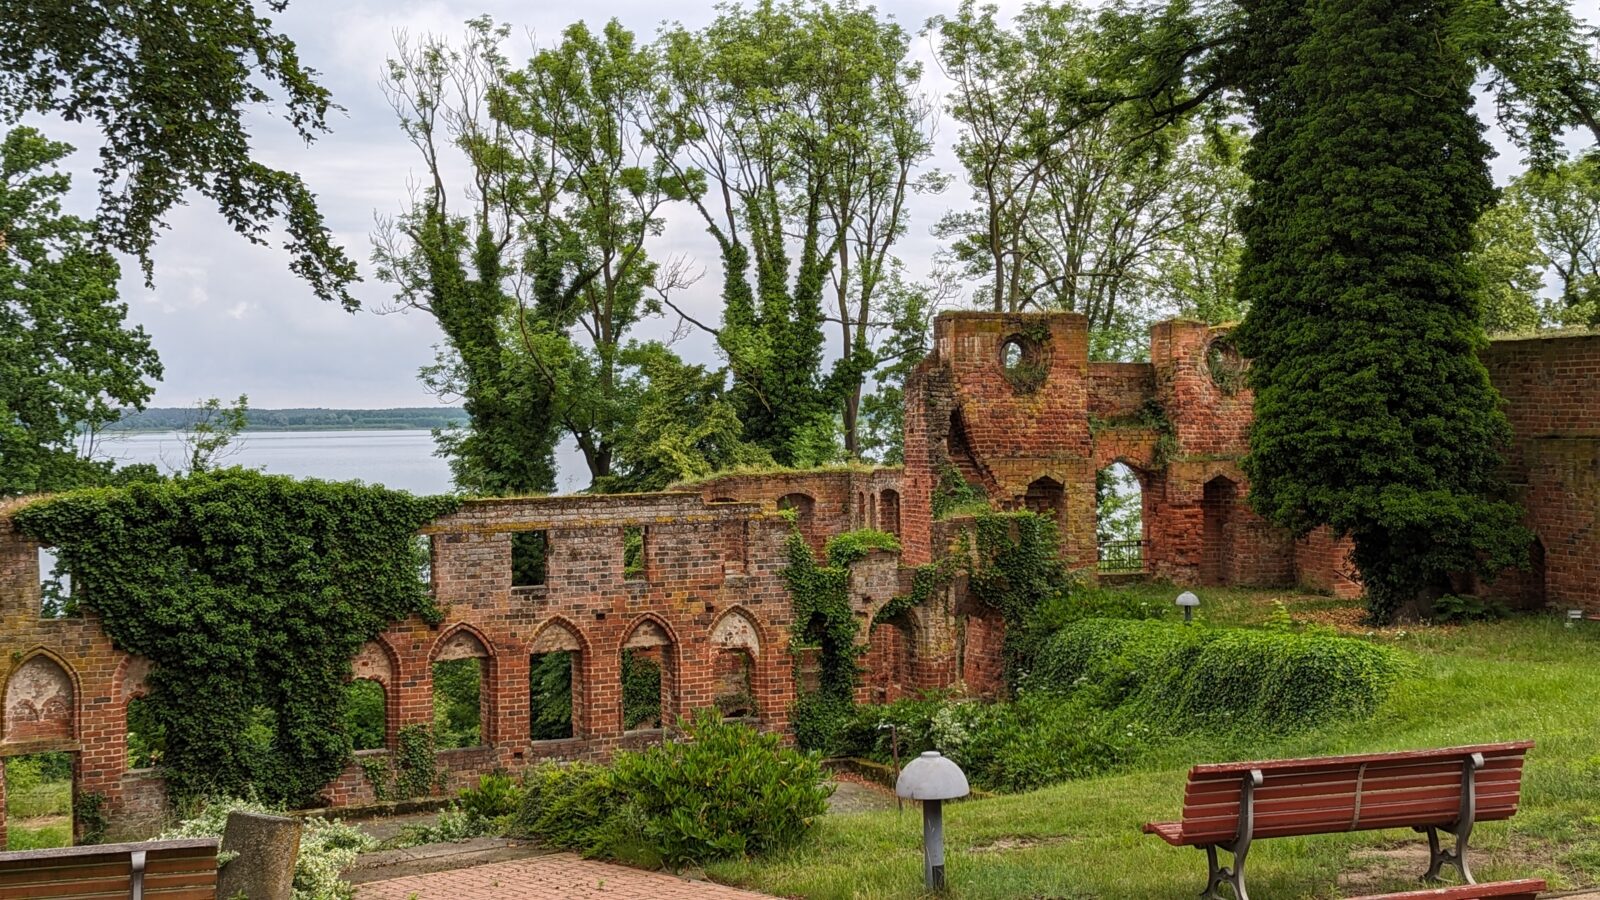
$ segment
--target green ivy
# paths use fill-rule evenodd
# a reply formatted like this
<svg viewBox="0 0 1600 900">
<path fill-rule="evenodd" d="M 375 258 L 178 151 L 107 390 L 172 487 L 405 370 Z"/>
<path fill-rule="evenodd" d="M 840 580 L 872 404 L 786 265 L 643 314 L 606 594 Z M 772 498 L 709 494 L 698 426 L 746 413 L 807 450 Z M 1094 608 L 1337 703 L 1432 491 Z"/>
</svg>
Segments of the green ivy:
<svg viewBox="0 0 1600 900">
<path fill-rule="evenodd" d="M 149 483 L 68 493 L 27 506 L 14 517 L 22 531 L 54 549 L 117 649 L 152 660 L 148 705 L 165 735 L 164 775 L 174 799 L 254 790 L 264 798 L 293 805 L 309 804 L 350 758 L 351 742 L 344 729 L 345 686 L 356 651 L 390 624 L 417 615 L 434 624 L 442 617 L 418 576 L 414 532 L 427 522 L 458 507 L 457 499 L 438 497 L 421 498 L 375 486 L 294 479 L 238 469 Z M 252 750 L 247 728 L 259 707 L 273 710 L 267 753 Z"/>
<path fill-rule="evenodd" d="M 893 534 L 873 529 L 860 529 L 836 535 L 827 542 L 825 549 L 825 555 L 830 566 L 839 567 L 847 567 L 855 562 L 865 558 L 873 551 L 899 552 L 901 548 L 899 541 Z"/>
<path fill-rule="evenodd" d="M 956 557 L 946 557 L 937 562 L 917 567 L 913 571 L 913 580 L 911 592 L 893 598 L 878 611 L 873 620 L 874 625 L 890 621 L 908 610 L 922 605 L 935 596 L 937 592 L 948 585 L 956 570 Z"/>
<path fill-rule="evenodd" d="M 107 799 L 104 794 L 97 792 L 85 792 L 77 796 L 73 802 L 73 817 L 80 830 L 77 842 L 82 845 L 94 845 L 102 843 L 105 839 L 109 825 L 105 810 Z"/>
<path fill-rule="evenodd" d="M 1027 670 L 1037 650 L 1038 630 L 1030 627 L 1031 619 L 1044 602 L 1067 593 L 1072 580 L 1060 557 L 1058 533 L 1054 520 L 1027 512 L 983 514 L 975 518 L 976 560 L 969 563 L 969 590 L 973 598 L 1000 613 L 1005 624 L 1004 661 L 1006 682 L 1014 687 Z"/>
<path fill-rule="evenodd" d="M 436 764 L 437 744 L 432 729 L 422 724 L 411 724 L 398 729 L 396 751 L 389 757 L 366 757 L 359 760 L 364 776 L 373 790 L 375 800 L 381 802 L 410 799 L 426 796 L 444 784 L 444 773 Z"/>
<path fill-rule="evenodd" d="M 859 672 L 857 658 L 861 651 L 856 642 L 858 626 L 849 601 L 849 565 L 819 565 L 809 545 L 799 532 L 791 532 L 787 544 L 788 565 L 782 573 L 790 592 L 793 612 L 792 642 L 795 647 L 819 647 L 820 676 L 818 694 L 848 703 L 852 699 Z M 853 552 L 855 543 L 840 544 L 841 552 Z"/>
<path fill-rule="evenodd" d="M 940 520 L 961 514 L 984 513 L 990 509 L 987 497 L 981 489 L 965 480 L 960 471 L 954 465 L 946 464 L 940 467 L 938 481 L 932 497 L 932 512 L 935 519 Z"/>
</svg>

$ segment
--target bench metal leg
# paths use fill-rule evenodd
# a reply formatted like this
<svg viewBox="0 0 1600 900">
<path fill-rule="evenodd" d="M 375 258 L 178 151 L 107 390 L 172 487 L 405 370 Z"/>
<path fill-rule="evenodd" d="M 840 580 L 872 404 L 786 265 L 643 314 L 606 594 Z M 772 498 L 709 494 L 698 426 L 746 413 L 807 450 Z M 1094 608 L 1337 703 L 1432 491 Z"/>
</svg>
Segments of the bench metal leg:
<svg viewBox="0 0 1600 900">
<path fill-rule="evenodd" d="M 1440 880 L 1440 874 L 1443 867 L 1448 865 L 1458 870 L 1465 884 L 1476 884 L 1467 857 L 1467 844 L 1471 826 L 1470 821 L 1455 834 L 1456 841 L 1454 850 L 1442 849 L 1438 828 L 1430 827 L 1425 829 L 1429 840 L 1430 866 L 1423 881 L 1432 882 Z"/>
<path fill-rule="evenodd" d="M 1425 828 L 1428 837 L 1430 854 L 1430 866 L 1424 878 L 1426 882 L 1438 881 L 1442 866 L 1449 865 L 1457 869 L 1465 884 L 1476 884 L 1475 879 L 1471 871 L 1467 856 L 1469 839 L 1474 826 L 1476 813 L 1476 772 L 1484 767 L 1485 761 L 1482 753 L 1474 753 L 1464 759 L 1459 813 L 1457 822 L 1452 826 L 1442 828 L 1431 826 Z M 1451 833 L 1456 837 L 1454 851 L 1442 849 L 1439 834 L 1441 830 Z"/>
<path fill-rule="evenodd" d="M 1219 889 L 1224 883 L 1230 885 L 1234 896 L 1233 900 L 1249 900 L 1244 878 L 1244 865 L 1253 839 L 1255 816 L 1254 798 L 1256 789 L 1263 784 L 1263 773 L 1259 770 L 1250 770 L 1244 777 L 1241 787 L 1239 825 L 1234 842 L 1227 844 L 1206 846 L 1209 869 L 1207 889 L 1200 895 L 1205 900 L 1228 900 L 1219 893 Z M 1219 865 L 1218 848 L 1229 850 L 1232 855 L 1232 866 L 1225 867 Z"/>
<path fill-rule="evenodd" d="M 1233 900 L 1248 900 L 1248 895 L 1244 880 L 1243 867 L 1250 841 L 1246 840 L 1233 851 L 1232 867 L 1220 866 L 1218 856 L 1218 846 L 1214 845 L 1205 847 L 1208 856 L 1209 872 L 1207 888 L 1199 895 L 1204 900 L 1231 900 L 1218 890 L 1225 884 L 1232 886 Z"/>
</svg>

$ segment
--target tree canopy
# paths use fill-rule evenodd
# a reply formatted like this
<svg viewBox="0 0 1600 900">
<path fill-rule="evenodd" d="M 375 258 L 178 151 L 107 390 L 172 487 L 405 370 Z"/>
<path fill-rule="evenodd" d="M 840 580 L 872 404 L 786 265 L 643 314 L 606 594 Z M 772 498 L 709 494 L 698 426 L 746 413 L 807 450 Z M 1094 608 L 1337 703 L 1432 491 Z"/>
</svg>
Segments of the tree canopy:
<svg viewBox="0 0 1600 900">
<path fill-rule="evenodd" d="M 252 147 L 245 119 L 256 109 L 275 108 L 300 138 L 310 143 L 325 129 L 332 98 L 300 60 L 294 44 L 250 3 L 198 0 L 178 5 L 148 0 L 93 5 L 63 0 L 0 0 L 0 123 L 15 124 L 23 115 L 38 114 L 94 123 L 103 135 L 98 167 L 100 202 L 96 234 L 110 247 L 139 258 L 148 281 L 154 272 L 151 252 L 171 210 L 190 190 L 209 198 L 237 233 L 258 244 L 276 221 L 282 224 L 291 268 L 321 298 L 357 308 L 348 286 L 358 279 L 355 265 L 335 242 L 310 189 L 298 175 L 262 164 Z M 288 0 L 268 0 L 267 9 L 282 13 Z"/>
</svg>

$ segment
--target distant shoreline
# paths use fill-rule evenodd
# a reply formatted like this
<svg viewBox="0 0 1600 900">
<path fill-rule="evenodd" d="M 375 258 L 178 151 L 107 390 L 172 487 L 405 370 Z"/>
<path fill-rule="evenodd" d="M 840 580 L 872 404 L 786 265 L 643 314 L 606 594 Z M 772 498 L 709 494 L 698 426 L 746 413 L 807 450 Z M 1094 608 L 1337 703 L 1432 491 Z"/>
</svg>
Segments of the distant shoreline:
<svg viewBox="0 0 1600 900">
<path fill-rule="evenodd" d="M 417 408 L 351 409 L 309 408 L 249 409 L 244 433 L 340 431 L 393 431 L 430 430 L 469 423 L 469 418 L 464 410 L 456 407 L 423 407 Z M 201 415 L 194 407 L 155 407 L 140 411 L 125 410 L 119 420 L 103 427 L 100 432 L 101 436 L 177 432 L 192 428 Z"/>
</svg>

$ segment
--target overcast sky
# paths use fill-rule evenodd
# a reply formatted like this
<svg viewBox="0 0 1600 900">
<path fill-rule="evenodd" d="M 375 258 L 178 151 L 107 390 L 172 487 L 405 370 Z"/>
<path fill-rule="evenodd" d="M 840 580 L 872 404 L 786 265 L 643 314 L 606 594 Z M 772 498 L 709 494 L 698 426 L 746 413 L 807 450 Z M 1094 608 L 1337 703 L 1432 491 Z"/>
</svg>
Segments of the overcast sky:
<svg viewBox="0 0 1600 900">
<path fill-rule="evenodd" d="M 439 333 L 426 315 L 349 314 L 316 299 L 286 270 L 287 257 L 277 246 L 253 247 L 234 233 L 202 199 L 175 212 L 155 251 L 155 288 L 146 289 L 135 264 L 125 261 L 122 289 L 134 319 L 151 333 L 167 371 L 154 405 L 189 405 L 200 397 L 248 394 L 255 407 L 370 407 L 428 405 L 438 402 L 417 383 L 417 368 L 431 361 Z M 581 17 L 595 27 L 614 16 L 647 39 L 665 18 L 696 27 L 711 18 L 710 3 L 588 0 L 584 3 L 376 0 L 294 0 L 277 22 L 298 44 L 303 62 L 316 69 L 345 111 L 331 116 L 332 133 L 305 147 L 280 120 L 262 118 L 255 129 L 256 145 L 264 161 L 300 172 L 318 194 L 325 215 L 367 280 L 355 290 L 368 309 L 383 304 L 391 292 L 374 278 L 368 261 L 374 214 L 398 212 L 418 167 L 414 149 L 400 136 L 378 80 L 399 31 L 459 34 L 464 20 L 484 12 L 515 27 L 514 62 L 525 61 L 532 42 L 552 44 L 564 26 Z M 708 272 L 686 303 L 712 321 L 718 319 L 716 249 L 684 210 L 670 215 L 666 238 L 652 249 L 658 256 L 686 253 Z M 944 210 L 966 201 L 966 188 L 957 181 L 945 195 L 917 198 L 901 253 L 913 278 L 925 275 L 936 244 L 928 230 Z M 94 133 L 40 119 L 47 134 L 80 147 L 73 160 L 75 206 L 87 213 L 93 205 Z M 958 0 L 885 0 L 878 7 L 914 33 L 930 16 L 953 10 Z M 924 84 L 934 97 L 944 89 L 925 37 L 913 40 L 915 55 L 928 63 Z M 938 156 L 929 164 L 956 172 L 949 148 L 956 130 L 948 118 L 939 124 Z M 696 361 L 714 361 L 710 344 L 698 335 L 679 343 L 679 352 Z M 1495 161 L 1496 176 L 1502 181 L 1518 167 L 1513 152 Z M 657 321 L 645 325 L 643 335 L 666 337 L 673 323 Z M 1579 11 L 1593 20 L 1599 0 L 1578 0 Z M 1019 0 L 1001 0 L 1002 11 L 1021 9 Z"/>
</svg>

